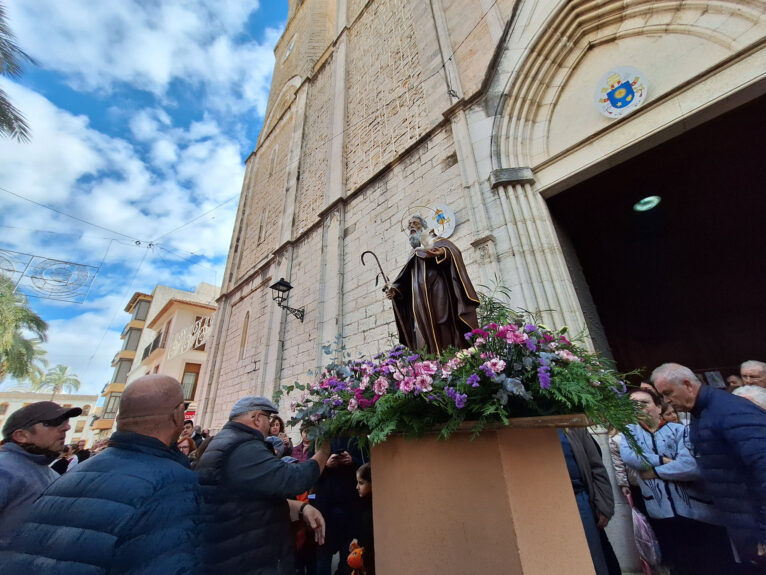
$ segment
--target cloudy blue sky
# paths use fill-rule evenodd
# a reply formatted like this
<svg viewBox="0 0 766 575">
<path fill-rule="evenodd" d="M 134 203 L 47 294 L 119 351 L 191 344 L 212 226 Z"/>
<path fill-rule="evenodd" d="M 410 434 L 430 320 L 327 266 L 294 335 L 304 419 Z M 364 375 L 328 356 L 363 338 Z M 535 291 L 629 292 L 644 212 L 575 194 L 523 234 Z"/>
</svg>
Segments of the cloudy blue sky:
<svg viewBox="0 0 766 575">
<path fill-rule="evenodd" d="M 0 138 L 0 249 L 100 267 L 86 300 L 79 304 L 30 297 L 31 305 L 50 325 L 47 347 L 50 364 L 68 364 L 82 381 L 82 392 L 98 393 L 112 375 L 111 359 L 121 346 L 119 334 L 129 318 L 123 309 L 134 291 L 150 292 L 157 283 L 190 290 L 201 281 L 220 285 L 244 172 L 244 161 L 254 147 L 263 118 L 274 61 L 273 49 L 286 23 L 287 0 L 125 0 L 102 2 L 87 0 L 4 0 L 9 23 L 22 49 L 37 60 L 17 82 L 0 76 L 0 86 L 27 118 L 33 134 L 29 144 Z M 100 226 L 88 225 L 63 213 Z"/>
</svg>

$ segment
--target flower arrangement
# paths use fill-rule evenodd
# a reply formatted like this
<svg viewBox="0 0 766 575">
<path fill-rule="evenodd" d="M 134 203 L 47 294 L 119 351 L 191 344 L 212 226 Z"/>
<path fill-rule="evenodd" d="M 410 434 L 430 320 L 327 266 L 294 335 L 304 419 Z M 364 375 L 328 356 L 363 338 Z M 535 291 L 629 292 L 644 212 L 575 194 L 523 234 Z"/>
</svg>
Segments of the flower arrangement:
<svg viewBox="0 0 766 575">
<path fill-rule="evenodd" d="M 465 334 L 468 349 L 450 349 L 438 356 L 430 356 L 398 345 L 369 359 L 351 359 L 339 340 L 334 348 L 326 345 L 325 352 L 333 358 L 311 384 L 296 383 L 277 392 L 277 401 L 283 393 L 301 392 L 290 408 L 295 414 L 290 423 L 294 425 L 310 424 L 312 436 L 334 436 L 357 435 L 375 445 L 394 432 L 416 437 L 439 426 L 439 438 L 447 438 L 464 422 L 470 421 L 475 435 L 491 424 L 507 424 L 514 417 L 584 413 L 593 422 L 625 431 L 626 425 L 637 421 L 634 405 L 627 395 L 623 376 L 612 369 L 604 360 L 568 339 L 566 328 L 554 332 L 524 315 L 499 313 L 500 323 L 492 321 Z"/>
</svg>

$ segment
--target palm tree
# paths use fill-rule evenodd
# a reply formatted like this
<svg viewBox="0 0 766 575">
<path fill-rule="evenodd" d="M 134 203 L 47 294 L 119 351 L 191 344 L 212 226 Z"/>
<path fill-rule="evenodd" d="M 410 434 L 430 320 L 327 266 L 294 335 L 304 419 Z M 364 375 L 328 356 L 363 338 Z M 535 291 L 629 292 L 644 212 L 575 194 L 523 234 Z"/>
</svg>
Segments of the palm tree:
<svg viewBox="0 0 766 575">
<path fill-rule="evenodd" d="M 4 5 L 0 4 L 0 75 L 11 77 L 20 77 L 22 70 L 21 62 L 25 61 L 34 64 L 35 60 L 22 51 L 16 42 L 15 37 L 7 23 Z M 4 91 L 0 90 L 0 135 L 5 135 L 20 141 L 29 141 L 29 128 L 22 114 L 9 101 Z"/>
<path fill-rule="evenodd" d="M 69 371 L 69 366 L 58 364 L 53 368 L 49 369 L 41 380 L 30 385 L 31 391 L 39 392 L 47 390 L 51 390 L 51 396 L 50 400 L 53 401 L 56 395 L 63 391 L 71 393 L 79 390 L 81 383 L 77 376 Z"/>
<path fill-rule="evenodd" d="M 20 293 L 14 293 L 14 286 L 8 278 L 0 274 L 0 382 L 9 375 L 19 380 L 29 377 L 35 371 L 35 363 L 46 353 L 40 347 L 41 342 L 46 341 L 48 324 L 29 307 L 26 297 Z M 33 337 L 27 337 L 30 332 Z"/>
</svg>

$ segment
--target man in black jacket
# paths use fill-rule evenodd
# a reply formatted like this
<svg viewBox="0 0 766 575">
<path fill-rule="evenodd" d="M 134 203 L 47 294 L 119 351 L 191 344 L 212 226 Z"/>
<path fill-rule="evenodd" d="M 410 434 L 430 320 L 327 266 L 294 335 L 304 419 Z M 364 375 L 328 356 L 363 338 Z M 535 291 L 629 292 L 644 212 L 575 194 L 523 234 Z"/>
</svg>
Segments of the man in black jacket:
<svg viewBox="0 0 766 575">
<path fill-rule="evenodd" d="M 679 364 L 669 363 L 660 366 L 652 372 L 652 381 L 659 392 L 679 412 L 690 412 L 692 417 L 689 429 L 689 436 L 695 457 L 710 497 L 738 552 L 743 565 L 756 562 L 761 573 L 766 565 L 766 412 L 747 400 L 701 383 L 689 368 Z"/>
<path fill-rule="evenodd" d="M 265 397 L 248 396 L 237 401 L 230 413 L 229 421 L 211 441 L 196 467 L 203 490 L 206 546 L 206 567 L 210 573 L 243 573 L 263 575 L 294 575 L 293 539 L 290 521 L 301 517 L 313 528 L 319 544 L 324 540 L 324 521 L 318 510 L 306 503 L 290 500 L 311 487 L 319 478 L 329 457 L 329 444 L 323 444 L 312 458 L 303 463 L 287 464 L 276 457 L 265 441 L 269 428 L 271 415 L 277 412 L 277 407 Z"/>
</svg>

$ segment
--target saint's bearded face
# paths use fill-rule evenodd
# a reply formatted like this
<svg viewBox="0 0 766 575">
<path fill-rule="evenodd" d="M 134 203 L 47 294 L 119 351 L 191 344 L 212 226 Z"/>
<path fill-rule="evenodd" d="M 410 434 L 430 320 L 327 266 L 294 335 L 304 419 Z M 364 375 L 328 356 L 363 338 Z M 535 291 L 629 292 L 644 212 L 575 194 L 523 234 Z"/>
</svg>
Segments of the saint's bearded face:
<svg viewBox="0 0 766 575">
<path fill-rule="evenodd" d="M 423 230 L 422 224 L 419 219 L 415 218 L 411 218 L 408 223 L 409 237 L 409 242 L 412 248 L 417 248 L 421 246 L 421 237 Z"/>
</svg>

